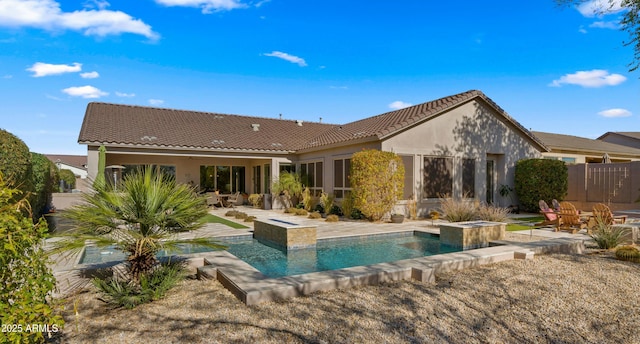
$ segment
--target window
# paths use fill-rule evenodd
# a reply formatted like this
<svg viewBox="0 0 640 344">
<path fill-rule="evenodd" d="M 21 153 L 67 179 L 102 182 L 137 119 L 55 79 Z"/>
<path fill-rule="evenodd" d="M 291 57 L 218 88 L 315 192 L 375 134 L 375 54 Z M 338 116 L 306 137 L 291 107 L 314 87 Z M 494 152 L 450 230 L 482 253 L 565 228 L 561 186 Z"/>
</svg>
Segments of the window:
<svg viewBox="0 0 640 344">
<path fill-rule="evenodd" d="M 128 175 L 133 173 L 144 168 L 147 165 L 123 165 L 124 167 L 121 172 L 122 180 Z M 165 175 L 173 176 L 175 178 L 176 174 L 176 170 L 175 166 L 167 165 L 149 165 L 154 169 L 159 168 L 161 172 Z"/>
<path fill-rule="evenodd" d="M 562 157 L 561 161 L 562 160 L 566 164 L 575 164 L 576 162 L 576 158 L 568 157 Z"/>
<path fill-rule="evenodd" d="M 339 159 L 334 161 L 334 196 L 337 198 L 343 198 L 347 196 L 350 190 L 350 183 L 349 179 L 350 175 L 350 159 Z"/>
<path fill-rule="evenodd" d="M 462 189 L 463 197 L 474 198 L 475 196 L 475 159 L 462 159 Z"/>
<path fill-rule="evenodd" d="M 253 166 L 253 189 L 254 193 L 260 194 L 261 192 L 261 166 Z"/>
<path fill-rule="evenodd" d="M 305 163 L 301 164 L 301 179 L 303 186 L 307 187 L 311 190 L 313 195 L 318 195 L 322 192 L 323 182 L 323 162 L 313 162 L 311 163 Z"/>
<path fill-rule="evenodd" d="M 423 197 L 428 198 L 437 198 L 443 195 L 452 195 L 452 189 L 453 181 L 452 177 L 453 163 L 453 158 L 447 157 L 448 158 L 438 157 L 424 157 L 423 193 Z"/>
<path fill-rule="evenodd" d="M 264 167 L 264 189 L 267 194 L 271 192 L 270 190 L 271 186 L 271 165 L 269 164 L 265 164 Z"/>
<path fill-rule="evenodd" d="M 290 163 L 279 163 L 279 169 L 280 173 L 286 172 L 291 173 L 295 173 L 295 165 L 294 165 Z"/>
<path fill-rule="evenodd" d="M 401 156 L 405 171 L 404 178 L 404 182 L 403 199 L 409 199 L 413 195 L 414 191 L 414 174 L 413 176 L 414 156 Z"/>
<path fill-rule="evenodd" d="M 200 189 L 203 191 L 213 191 L 217 190 L 221 193 L 226 193 L 245 192 L 245 166 L 230 166 L 212 165 L 210 166 L 200 166 Z"/>
</svg>

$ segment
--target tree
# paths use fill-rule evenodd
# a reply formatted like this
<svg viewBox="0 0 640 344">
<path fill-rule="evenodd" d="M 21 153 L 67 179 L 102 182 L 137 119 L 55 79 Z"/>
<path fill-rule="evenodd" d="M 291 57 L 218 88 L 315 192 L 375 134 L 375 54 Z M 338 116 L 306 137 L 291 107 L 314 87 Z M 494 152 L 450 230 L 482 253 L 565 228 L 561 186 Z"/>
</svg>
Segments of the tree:
<svg viewBox="0 0 640 344">
<path fill-rule="evenodd" d="M 203 217 L 208 213 L 204 197 L 198 196 L 193 188 L 185 184 L 177 184 L 174 178 L 150 166 L 146 167 L 126 176 L 116 194 L 105 187 L 99 187 L 83 195 L 84 203 L 75 206 L 65 212 L 64 216 L 74 222 L 74 229 L 64 234 L 62 239 L 56 246 L 54 252 L 74 251 L 82 248 L 87 240 L 93 241 L 98 248 L 112 245 L 126 253 L 130 275 L 133 280 L 138 281 L 141 274 L 148 273 L 158 262 L 155 254 L 162 249 L 179 251 L 179 244 L 187 243 L 216 248 L 224 248 L 204 238 L 180 240 L 175 238 L 174 234 L 199 228 L 203 225 Z"/>
<path fill-rule="evenodd" d="M 64 322 L 61 316 L 54 314 L 51 305 L 50 292 L 54 290 L 56 282 L 51 270 L 47 265 L 47 258 L 41 244 L 48 230 L 45 220 L 41 219 L 34 224 L 30 216 L 24 216 L 23 213 L 28 213 L 30 206 L 20 191 L 6 184 L 0 171 L 0 243 L 0 267 L 0 286 L 0 324 L 10 326 L 21 326 L 8 332 L 3 330 L 0 334 L 0 342 L 30 343 L 43 342 L 45 338 L 41 331 L 30 331 L 25 327 L 35 324 L 48 325 L 51 333 L 61 329 Z"/>
<path fill-rule="evenodd" d="M 30 202 L 32 209 L 35 222 L 46 213 L 52 204 L 52 194 L 54 189 L 58 187 L 58 174 L 56 165 L 43 155 L 36 153 L 31 153 L 32 169 L 32 177 L 33 193 L 30 197 Z"/>
<path fill-rule="evenodd" d="M 106 149 L 102 144 L 99 148 L 98 167 L 97 175 L 94 181 L 94 188 L 99 189 L 104 188 L 106 185 L 105 175 L 106 163 Z"/>
<path fill-rule="evenodd" d="M 66 169 L 63 169 L 59 171 L 59 176 L 60 180 L 63 180 L 67 189 L 74 189 L 76 186 L 76 177 L 74 173 L 70 170 Z M 62 192 L 65 190 L 59 190 Z"/>
<path fill-rule="evenodd" d="M 634 71 L 640 67 L 640 0 L 601 0 L 597 1 L 589 0 L 555 0 L 559 5 L 564 6 L 578 5 L 589 2 L 594 3 L 594 14 L 601 15 L 623 8 L 625 12 L 620 21 L 620 29 L 628 33 L 630 37 L 629 40 L 623 43 L 626 46 L 632 46 L 634 50 L 634 55 L 633 60 L 629 64 L 630 71 Z"/>
<path fill-rule="evenodd" d="M 271 187 L 271 191 L 276 195 L 281 195 L 282 197 L 283 205 L 288 208 L 293 206 L 292 201 L 293 198 L 298 198 L 302 195 L 303 187 L 300 175 L 296 173 L 282 172 L 277 180 L 274 180 Z"/>
<path fill-rule="evenodd" d="M 365 150 L 353 154 L 351 162 L 351 170 L 350 181 L 352 188 L 352 195 L 354 203 L 354 207 L 358 209 L 366 216 L 374 221 L 379 221 L 383 216 L 391 211 L 398 199 L 402 198 L 404 183 L 404 166 L 400 157 L 392 152 L 387 152 L 376 150 Z"/>
</svg>

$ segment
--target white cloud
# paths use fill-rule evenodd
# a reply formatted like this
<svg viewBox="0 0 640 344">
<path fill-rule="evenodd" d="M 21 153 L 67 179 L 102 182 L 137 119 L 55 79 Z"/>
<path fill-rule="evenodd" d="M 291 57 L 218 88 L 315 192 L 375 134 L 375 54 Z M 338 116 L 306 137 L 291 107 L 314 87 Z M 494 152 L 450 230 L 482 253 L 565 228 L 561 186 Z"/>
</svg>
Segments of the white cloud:
<svg viewBox="0 0 640 344">
<path fill-rule="evenodd" d="M 33 65 L 25 70 L 35 73 L 31 77 L 41 77 L 53 75 L 58 75 L 66 73 L 73 73 L 81 71 L 82 64 L 78 63 L 73 63 L 72 65 L 58 64 L 52 64 L 37 62 Z"/>
<path fill-rule="evenodd" d="M 612 29 L 616 30 L 621 28 L 619 22 L 615 21 L 596 21 L 589 25 L 589 27 L 594 28 Z"/>
<path fill-rule="evenodd" d="M 408 107 L 412 106 L 412 104 L 406 102 L 400 101 L 394 101 L 387 106 L 392 109 L 397 110 Z"/>
<path fill-rule="evenodd" d="M 99 73 L 95 71 L 90 72 L 82 73 L 79 75 L 83 78 L 88 79 L 92 79 L 97 78 L 99 77 Z"/>
<path fill-rule="evenodd" d="M 563 84 L 569 84 L 578 85 L 584 87 L 590 87 L 594 88 L 606 86 L 615 86 L 625 81 L 626 77 L 619 74 L 611 74 L 606 70 L 601 70 L 595 69 L 590 71 L 579 71 L 573 74 L 567 74 L 558 79 L 553 81 L 549 86 L 555 87 L 559 87 Z"/>
<path fill-rule="evenodd" d="M 585 27 L 581 25 L 578 30 L 578 32 L 585 34 L 589 32 L 584 28 Z"/>
<path fill-rule="evenodd" d="M 128 98 L 135 97 L 135 94 L 133 93 L 125 93 L 117 91 L 115 93 L 116 96 L 121 97 L 126 97 Z"/>
<path fill-rule="evenodd" d="M 209 13 L 226 10 L 230 10 L 242 8 L 248 7 L 239 0 L 154 0 L 159 4 L 166 6 L 172 6 L 193 7 L 202 8 L 202 13 L 208 14 Z"/>
<path fill-rule="evenodd" d="M 86 85 L 88 86 L 70 87 L 62 90 L 62 92 L 74 97 L 91 98 L 99 98 L 103 96 L 107 96 L 109 94 L 106 92 L 104 92 L 95 87 Z"/>
<path fill-rule="evenodd" d="M 151 27 L 139 19 L 135 19 L 123 12 L 107 10 L 99 6 L 107 6 L 108 2 L 100 1 L 96 2 L 99 10 L 90 10 L 84 9 L 71 12 L 62 12 L 59 3 L 53 0 L 1 0 L 0 5 L 0 26 L 11 27 L 33 27 L 48 30 L 69 30 L 80 31 L 87 35 L 103 36 L 127 33 L 142 35 L 153 40 L 159 38 L 158 34 L 152 31 Z"/>
<path fill-rule="evenodd" d="M 297 64 L 302 67 L 307 66 L 307 65 L 304 59 L 299 57 L 282 52 L 278 51 L 274 51 L 271 53 L 266 53 L 262 55 L 266 56 L 275 57 Z"/>
<path fill-rule="evenodd" d="M 633 114 L 629 111 L 625 109 L 619 108 L 612 108 L 614 109 L 610 109 L 598 112 L 598 114 L 604 117 L 610 118 L 619 117 L 628 117 L 632 115 Z"/>
<path fill-rule="evenodd" d="M 622 0 L 590 0 L 592 1 L 587 1 L 579 5 L 577 9 L 583 16 L 588 17 L 592 17 L 596 16 L 616 13 L 625 9 L 622 5 Z"/>
<path fill-rule="evenodd" d="M 164 104 L 165 101 L 160 99 L 149 99 L 149 104 L 156 106 L 158 106 Z"/>
</svg>

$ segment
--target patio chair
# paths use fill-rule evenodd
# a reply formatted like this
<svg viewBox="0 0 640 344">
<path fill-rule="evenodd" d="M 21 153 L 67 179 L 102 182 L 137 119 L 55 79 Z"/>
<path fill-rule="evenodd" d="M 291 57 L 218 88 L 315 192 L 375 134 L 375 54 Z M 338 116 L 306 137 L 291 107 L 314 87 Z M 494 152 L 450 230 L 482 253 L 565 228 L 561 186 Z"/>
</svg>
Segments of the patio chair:
<svg viewBox="0 0 640 344">
<path fill-rule="evenodd" d="M 536 224 L 536 226 L 548 226 L 550 225 L 557 226 L 558 222 L 558 216 L 553 210 L 549 208 L 547 204 L 544 200 L 539 200 L 540 213 L 544 216 L 545 220 L 544 221 Z"/>
<path fill-rule="evenodd" d="M 565 230 L 569 230 L 572 234 L 576 234 L 580 230 L 587 227 L 587 223 L 581 218 L 579 213 L 573 204 L 569 202 L 564 201 L 559 203 L 560 208 L 558 225 L 556 227 L 556 231 Z"/>
<path fill-rule="evenodd" d="M 215 206 L 223 207 L 224 206 L 222 200 L 219 196 L 218 194 L 211 192 L 207 192 L 205 195 L 207 196 L 206 199 L 207 206 L 213 206 L 215 209 Z"/>
<path fill-rule="evenodd" d="M 560 210 L 560 205 L 559 203 L 556 199 L 552 199 L 552 206 L 554 211 L 559 212 Z"/>
<path fill-rule="evenodd" d="M 243 201 L 243 197 L 240 196 L 240 192 L 236 192 L 236 193 L 228 197 L 226 201 L 227 205 L 227 207 L 233 207 L 236 205 L 241 205 Z"/>
<path fill-rule="evenodd" d="M 616 224 L 624 224 L 626 221 L 627 215 L 614 216 L 612 212 L 608 206 L 602 203 L 598 203 L 592 207 L 593 215 L 589 221 L 589 231 L 594 228 L 597 223 L 598 219 L 608 226 Z"/>
</svg>

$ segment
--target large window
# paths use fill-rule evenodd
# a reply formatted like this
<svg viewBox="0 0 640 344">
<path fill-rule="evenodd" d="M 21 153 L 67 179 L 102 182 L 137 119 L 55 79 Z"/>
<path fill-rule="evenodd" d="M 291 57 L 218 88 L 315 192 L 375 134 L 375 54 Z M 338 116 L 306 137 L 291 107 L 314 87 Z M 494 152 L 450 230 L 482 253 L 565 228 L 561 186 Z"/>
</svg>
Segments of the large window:
<svg viewBox="0 0 640 344">
<path fill-rule="evenodd" d="M 414 156 L 401 156 L 405 171 L 404 178 L 404 182 L 403 199 L 409 199 L 413 195 L 414 191 Z"/>
<path fill-rule="evenodd" d="M 229 166 L 213 165 L 211 166 L 200 166 L 200 187 L 202 191 L 208 191 L 208 192 L 217 190 L 221 193 L 226 194 L 238 192 L 245 192 L 245 166 Z"/>
<path fill-rule="evenodd" d="M 424 157 L 423 193 L 423 197 L 428 198 L 436 198 L 447 195 L 452 196 L 452 190 L 453 180 L 452 176 L 453 168 L 453 158 L 447 157 Z"/>
<path fill-rule="evenodd" d="M 323 184 L 323 162 L 313 162 L 309 163 L 301 163 L 301 178 L 303 185 L 311 190 L 313 195 L 318 195 L 322 192 Z"/>
<path fill-rule="evenodd" d="M 475 159 L 462 159 L 462 189 L 463 197 L 474 198 L 475 196 Z"/>
<path fill-rule="evenodd" d="M 351 189 L 349 179 L 350 175 L 351 159 L 341 159 L 337 160 L 334 160 L 334 194 L 336 198 L 343 198 L 347 197 Z"/>
</svg>

